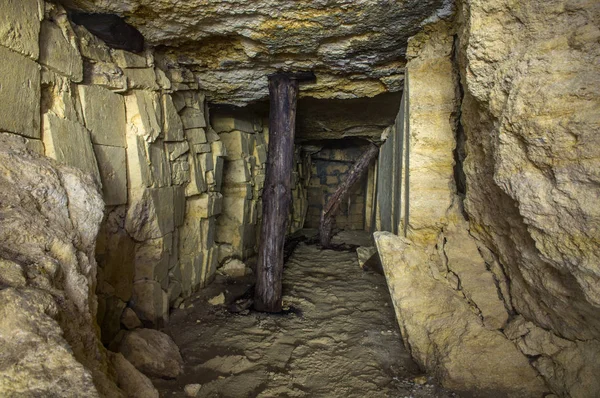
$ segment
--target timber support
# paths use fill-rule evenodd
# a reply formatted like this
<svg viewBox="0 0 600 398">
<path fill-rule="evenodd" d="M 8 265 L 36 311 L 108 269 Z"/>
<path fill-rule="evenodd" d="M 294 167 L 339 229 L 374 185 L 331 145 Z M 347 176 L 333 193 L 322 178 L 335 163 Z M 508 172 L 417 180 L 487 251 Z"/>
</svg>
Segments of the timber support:
<svg viewBox="0 0 600 398">
<path fill-rule="evenodd" d="M 263 217 L 261 229 L 257 268 L 257 278 L 255 292 L 254 308 L 259 311 L 270 312 L 280 312 L 282 308 L 282 280 L 284 256 L 284 247 L 291 200 L 291 185 L 294 156 L 294 142 L 297 99 L 300 81 L 314 80 L 314 74 L 307 72 L 298 74 L 280 73 L 269 76 L 270 111 L 269 136 L 266 176 L 263 191 Z"/>
</svg>

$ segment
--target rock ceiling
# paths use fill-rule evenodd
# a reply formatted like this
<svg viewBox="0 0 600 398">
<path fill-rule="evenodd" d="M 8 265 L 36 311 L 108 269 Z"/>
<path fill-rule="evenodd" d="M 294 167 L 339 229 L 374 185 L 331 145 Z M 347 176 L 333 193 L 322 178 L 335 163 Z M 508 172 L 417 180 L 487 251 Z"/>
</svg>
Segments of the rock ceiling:
<svg viewBox="0 0 600 398">
<path fill-rule="evenodd" d="M 302 86 L 302 95 L 317 98 L 349 99 L 374 96 L 382 93 L 400 91 L 402 87 L 406 41 L 426 22 L 449 13 L 452 2 L 448 0 L 185 0 L 63 0 L 64 4 L 71 9 L 93 12 L 118 14 L 141 31 L 148 42 L 158 48 L 170 65 L 178 64 L 192 70 L 211 101 L 241 105 L 265 98 L 267 94 L 267 75 L 279 71 L 313 70 L 317 76 L 317 83 Z"/>
</svg>

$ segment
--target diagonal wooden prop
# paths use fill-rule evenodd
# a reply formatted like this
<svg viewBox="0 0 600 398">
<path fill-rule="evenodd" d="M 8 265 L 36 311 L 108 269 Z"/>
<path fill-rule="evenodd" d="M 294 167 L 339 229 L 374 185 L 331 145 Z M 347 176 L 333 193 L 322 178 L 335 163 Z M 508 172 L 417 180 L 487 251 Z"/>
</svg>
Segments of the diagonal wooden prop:
<svg viewBox="0 0 600 398">
<path fill-rule="evenodd" d="M 319 231 L 320 244 L 324 248 L 329 247 L 332 236 L 332 233 L 335 221 L 335 216 L 339 210 L 342 201 L 356 182 L 363 176 L 372 160 L 379 154 L 379 147 L 371 143 L 368 148 L 355 163 L 344 182 L 340 185 L 324 207 L 321 215 Z"/>
</svg>

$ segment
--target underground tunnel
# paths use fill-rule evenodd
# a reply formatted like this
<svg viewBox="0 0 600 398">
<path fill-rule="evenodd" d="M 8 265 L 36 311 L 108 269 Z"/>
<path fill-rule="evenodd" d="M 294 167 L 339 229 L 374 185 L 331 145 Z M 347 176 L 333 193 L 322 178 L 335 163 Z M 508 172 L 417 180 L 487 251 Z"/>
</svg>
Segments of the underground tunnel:
<svg viewBox="0 0 600 398">
<path fill-rule="evenodd" d="M 600 161 L 600 118 L 600 3 L 592 0 L 513 3 L 499 0 L 289 1 L 4 0 L 0 2 L 0 376 L 1 397 L 596 397 L 600 395 Z"/>
</svg>

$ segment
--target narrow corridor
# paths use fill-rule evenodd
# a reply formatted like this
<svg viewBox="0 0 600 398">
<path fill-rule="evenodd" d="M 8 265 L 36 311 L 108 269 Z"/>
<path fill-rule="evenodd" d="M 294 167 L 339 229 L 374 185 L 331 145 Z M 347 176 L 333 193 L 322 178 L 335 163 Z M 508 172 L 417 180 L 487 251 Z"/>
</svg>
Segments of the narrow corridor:
<svg viewBox="0 0 600 398">
<path fill-rule="evenodd" d="M 175 311 L 167 331 L 179 346 L 185 362 L 184 373 L 176 380 L 153 380 L 163 397 L 183 397 L 185 385 L 196 384 L 202 385 L 196 396 L 204 397 L 451 397 L 426 380 L 403 346 L 384 277 L 378 274 L 360 270 L 355 252 L 320 251 L 317 247 L 301 243 L 287 263 L 284 275 L 284 308 L 290 309 L 286 315 L 269 315 L 246 310 L 238 314 L 228 312 L 225 305 L 210 305 L 206 301 L 224 292 L 226 305 L 237 298 L 250 285 L 239 280 L 234 282 L 221 276 L 214 283 L 185 302 L 185 309 Z"/>
</svg>

